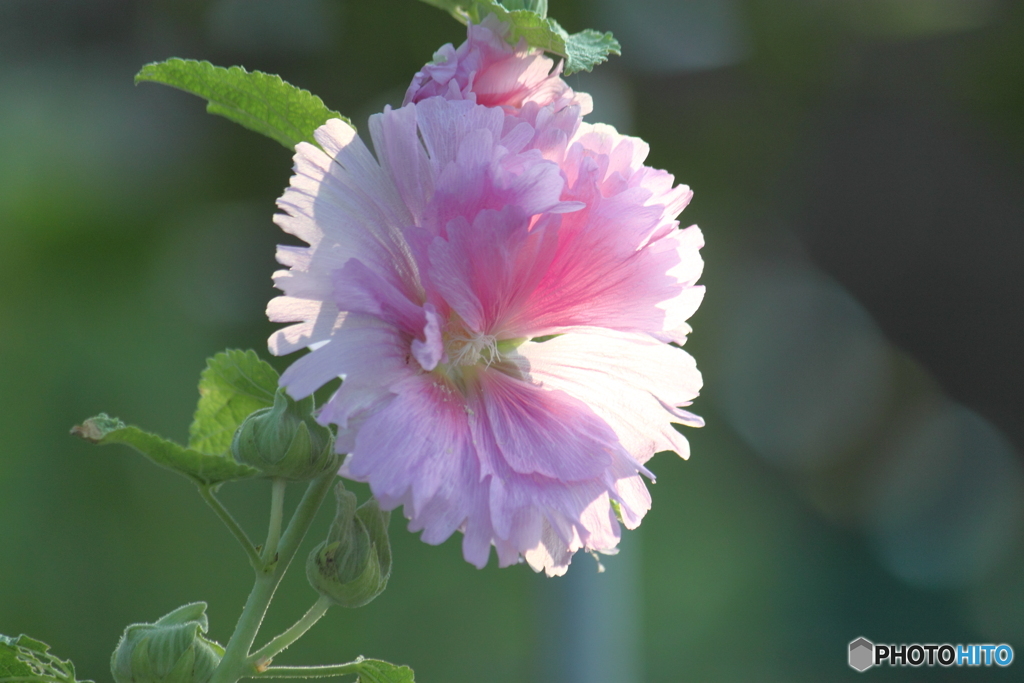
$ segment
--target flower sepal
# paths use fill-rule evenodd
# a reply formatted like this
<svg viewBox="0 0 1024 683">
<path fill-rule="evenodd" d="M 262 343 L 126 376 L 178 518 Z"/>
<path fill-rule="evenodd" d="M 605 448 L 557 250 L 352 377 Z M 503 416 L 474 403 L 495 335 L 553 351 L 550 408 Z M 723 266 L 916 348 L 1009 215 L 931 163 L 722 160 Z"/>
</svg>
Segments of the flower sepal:
<svg viewBox="0 0 1024 683">
<path fill-rule="evenodd" d="M 208 621 L 205 613 L 207 606 L 203 601 L 182 606 L 151 624 L 134 624 L 127 627 L 111 659 L 111 671 L 115 683 L 207 683 L 224 654 L 224 649 L 216 642 L 202 636 L 208 629 Z"/>
<path fill-rule="evenodd" d="M 376 499 L 371 499 L 357 508 L 356 496 L 345 489 L 339 480 L 336 488 L 337 512 L 326 540 L 313 550 L 307 559 L 307 578 L 314 589 L 337 605 L 351 608 L 363 606 L 371 601 L 385 589 L 391 572 L 391 551 L 387 528 L 391 513 L 381 510 Z"/>
<path fill-rule="evenodd" d="M 232 452 L 237 461 L 259 469 L 265 476 L 295 481 L 309 481 L 329 470 L 338 468 L 340 458 L 333 450 L 334 439 L 330 428 L 320 425 L 313 416 L 314 405 L 312 396 L 296 401 L 282 387 L 275 393 L 273 406 L 255 411 L 239 426 L 232 443 Z"/>
</svg>

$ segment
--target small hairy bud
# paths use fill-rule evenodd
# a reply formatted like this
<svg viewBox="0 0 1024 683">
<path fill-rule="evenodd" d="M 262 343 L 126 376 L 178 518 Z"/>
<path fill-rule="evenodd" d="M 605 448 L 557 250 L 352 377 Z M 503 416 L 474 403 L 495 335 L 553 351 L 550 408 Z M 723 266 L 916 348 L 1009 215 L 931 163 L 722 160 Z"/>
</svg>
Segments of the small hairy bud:
<svg viewBox="0 0 1024 683">
<path fill-rule="evenodd" d="M 385 589 L 391 570 L 391 552 L 387 529 L 391 513 L 381 510 L 377 501 L 373 498 L 357 508 L 355 495 L 347 491 L 339 481 L 336 488 L 337 512 L 326 541 L 312 551 L 307 560 L 307 577 L 314 589 L 340 606 L 353 608 L 363 606 L 371 601 Z"/>
<path fill-rule="evenodd" d="M 115 683 L 207 683 L 224 654 L 224 649 L 217 643 L 201 636 L 208 630 L 208 621 L 205 612 L 207 605 L 203 601 L 180 607 L 152 624 L 135 624 L 127 627 L 111 659 L 111 670 Z"/>
<path fill-rule="evenodd" d="M 311 396 L 299 401 L 292 399 L 282 387 L 275 393 L 274 406 L 256 411 L 249 415 L 237 430 L 232 443 L 232 452 L 237 461 L 259 469 L 267 476 L 295 481 L 311 480 L 324 472 L 338 467 L 338 457 L 333 448 L 333 436 L 329 428 L 319 424 L 313 416 L 314 401 Z"/>
</svg>

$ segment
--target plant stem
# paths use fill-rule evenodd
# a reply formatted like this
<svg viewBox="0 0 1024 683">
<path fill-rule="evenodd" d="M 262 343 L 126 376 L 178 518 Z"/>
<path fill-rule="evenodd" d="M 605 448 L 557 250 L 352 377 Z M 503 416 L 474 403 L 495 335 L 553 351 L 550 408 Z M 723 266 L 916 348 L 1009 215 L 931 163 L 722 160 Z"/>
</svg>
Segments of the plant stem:
<svg viewBox="0 0 1024 683">
<path fill-rule="evenodd" d="M 310 678 L 329 677 L 356 674 L 361 673 L 361 662 L 352 662 L 347 664 L 335 665 L 315 666 L 271 667 L 262 672 L 250 675 L 253 678 Z"/>
<path fill-rule="evenodd" d="M 224 656 L 210 679 L 210 683 L 233 683 L 252 669 L 246 660 L 248 652 L 257 633 L 280 580 L 276 574 L 259 574 L 245 605 L 234 632 L 229 640 Z"/>
<path fill-rule="evenodd" d="M 268 661 L 284 650 L 306 633 L 326 612 L 332 604 L 329 598 L 321 596 L 313 606 L 291 627 L 275 638 L 249 658 L 251 663 L 256 664 Z"/>
<path fill-rule="evenodd" d="M 201 496 L 214 511 L 243 547 L 254 570 L 259 572 L 264 564 L 254 545 L 245 532 L 226 508 L 214 494 L 211 486 L 198 485 L 198 489 Z"/>
<path fill-rule="evenodd" d="M 283 506 L 285 491 L 287 483 L 284 479 L 276 478 L 272 480 L 271 509 L 267 540 L 264 547 L 262 559 L 265 567 L 269 567 L 275 562 L 280 538 L 283 516 Z"/>
<path fill-rule="evenodd" d="M 277 562 L 258 571 L 255 583 L 232 635 L 227 645 L 221 661 L 208 683 L 235 683 L 244 676 L 250 676 L 256 673 L 256 668 L 249 660 L 249 653 L 269 605 L 278 586 L 335 478 L 336 474 L 330 471 L 311 481 L 280 540 L 277 550 Z"/>
</svg>

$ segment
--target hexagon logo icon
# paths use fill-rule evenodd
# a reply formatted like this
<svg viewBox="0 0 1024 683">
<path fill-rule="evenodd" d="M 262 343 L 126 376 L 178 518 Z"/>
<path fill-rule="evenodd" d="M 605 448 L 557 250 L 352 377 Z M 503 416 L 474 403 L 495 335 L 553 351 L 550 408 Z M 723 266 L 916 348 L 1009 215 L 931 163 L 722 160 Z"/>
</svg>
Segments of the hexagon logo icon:
<svg viewBox="0 0 1024 683">
<path fill-rule="evenodd" d="M 862 672 L 873 666 L 873 656 L 874 644 L 863 637 L 860 637 L 849 643 L 849 651 L 848 660 L 849 666 L 861 673 Z"/>
</svg>

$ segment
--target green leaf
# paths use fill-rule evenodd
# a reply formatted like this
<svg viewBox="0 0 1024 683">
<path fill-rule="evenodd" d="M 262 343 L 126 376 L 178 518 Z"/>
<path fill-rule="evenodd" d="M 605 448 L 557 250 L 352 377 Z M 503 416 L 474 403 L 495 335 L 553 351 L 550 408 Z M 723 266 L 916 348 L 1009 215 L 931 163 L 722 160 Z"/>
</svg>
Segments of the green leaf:
<svg viewBox="0 0 1024 683">
<path fill-rule="evenodd" d="M 209 359 L 207 367 L 202 373 L 199 385 L 200 398 L 190 430 L 189 448 L 203 453 L 220 455 L 228 452 L 235 432 L 248 415 L 254 411 L 273 406 L 279 375 L 269 364 L 259 358 L 254 351 L 228 350 Z"/>
<path fill-rule="evenodd" d="M 230 451 L 233 436 L 240 424 L 254 411 L 272 406 L 278 385 L 278 373 L 253 351 L 227 350 L 209 359 L 199 381 L 200 397 L 191 427 L 188 448 L 103 414 L 86 420 L 83 424 L 72 428 L 71 433 L 99 445 L 115 443 L 130 446 L 157 464 L 180 473 L 201 485 L 215 485 L 226 481 L 252 477 L 260 472 L 256 469 L 237 462 Z"/>
<path fill-rule="evenodd" d="M 49 652 L 49 645 L 24 635 L 13 637 L 0 635 L 0 683 L 29 682 L 37 681 L 51 683 L 55 681 L 63 683 L 75 683 L 76 677 L 74 665 L 69 661 L 60 659 Z"/>
<path fill-rule="evenodd" d="M 303 140 L 315 144 L 313 132 L 331 118 L 341 118 L 351 125 L 350 121 L 337 112 L 327 108 L 319 97 L 285 82 L 278 76 L 257 71 L 249 72 L 238 66 L 227 68 L 215 66 L 208 62 L 174 58 L 145 65 L 135 77 L 135 83 L 147 81 L 165 84 L 208 99 L 207 111 L 225 117 L 250 129 L 268 136 L 290 149 Z"/>
<path fill-rule="evenodd" d="M 561 56 L 565 58 L 564 74 L 568 75 L 580 71 L 591 71 L 593 67 L 606 61 L 610 54 L 621 55 L 621 46 L 610 32 L 604 33 L 589 29 L 573 34 L 567 33 L 554 19 L 546 18 L 546 3 L 539 0 L 505 0 L 504 5 L 495 0 L 422 0 L 426 3 L 447 11 L 463 23 L 480 23 L 484 17 L 493 13 L 502 21 L 509 24 L 512 29 L 507 37 L 514 46 L 522 36 L 529 45 Z"/>
<path fill-rule="evenodd" d="M 260 473 L 256 469 L 237 463 L 229 454 L 221 455 L 208 454 L 180 446 L 173 442 L 133 426 L 128 426 L 116 418 L 101 414 L 72 428 L 71 433 L 98 445 L 123 444 L 136 450 L 158 465 L 182 474 L 200 485 L 214 485 L 227 481 L 250 477 Z"/>
<path fill-rule="evenodd" d="M 359 672 L 358 683 L 414 683 L 414 673 L 412 669 L 406 666 L 399 666 L 380 660 L 362 659 L 357 662 Z"/>
<path fill-rule="evenodd" d="M 592 29 L 587 29 L 574 34 L 568 34 L 553 20 L 548 20 L 560 34 L 564 42 L 567 59 L 564 73 L 568 75 L 580 71 L 591 71 L 595 65 L 605 62 L 610 54 L 621 55 L 621 46 L 610 32 L 601 33 Z"/>
</svg>

